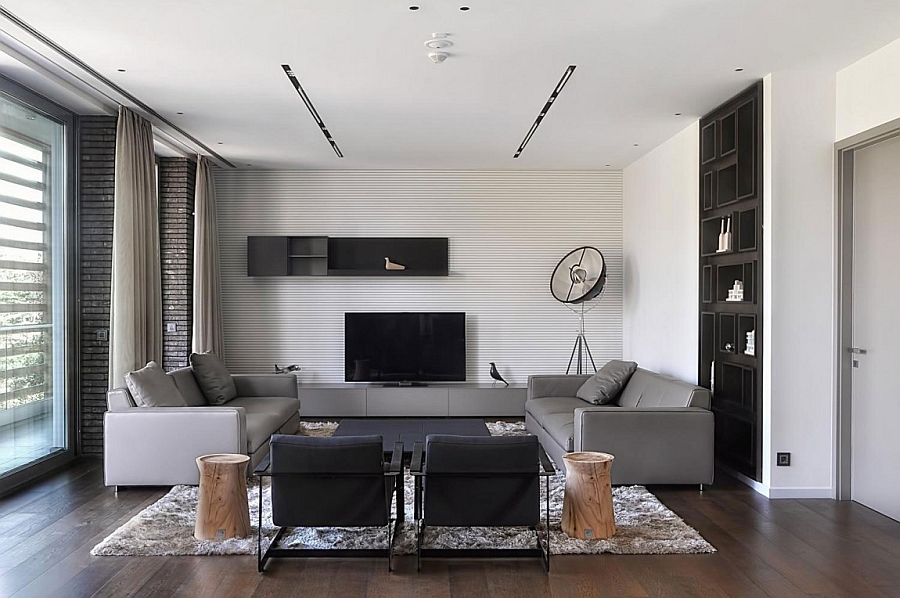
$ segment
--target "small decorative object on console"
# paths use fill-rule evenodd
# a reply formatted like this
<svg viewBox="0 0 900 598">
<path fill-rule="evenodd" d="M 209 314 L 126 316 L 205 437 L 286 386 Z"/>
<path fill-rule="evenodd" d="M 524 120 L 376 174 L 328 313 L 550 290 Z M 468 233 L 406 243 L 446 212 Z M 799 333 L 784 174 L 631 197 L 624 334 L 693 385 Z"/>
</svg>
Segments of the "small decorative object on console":
<svg viewBox="0 0 900 598">
<path fill-rule="evenodd" d="M 292 373 L 291 372 L 299 371 L 303 368 L 296 364 L 292 364 L 283 368 L 279 367 L 276 362 L 274 368 L 276 374 Z"/>
<path fill-rule="evenodd" d="M 406 268 L 404 265 L 397 263 L 392 262 L 389 257 L 385 257 L 385 270 L 405 270 Z"/>
<path fill-rule="evenodd" d="M 739 280 L 735 280 L 732 288 L 728 290 L 728 295 L 725 301 L 744 301 L 744 287 L 743 282 Z"/>
<path fill-rule="evenodd" d="M 755 330 L 752 330 L 746 333 L 746 343 L 744 352 L 746 355 L 755 356 Z"/>
<path fill-rule="evenodd" d="M 731 226 L 731 217 L 724 217 L 721 222 L 717 253 L 728 252 L 732 250 L 732 246 L 733 236 Z"/>
<path fill-rule="evenodd" d="M 504 383 L 508 388 L 509 383 L 505 381 L 498 371 L 495 363 L 490 361 L 490 376 L 496 381 Z"/>
</svg>

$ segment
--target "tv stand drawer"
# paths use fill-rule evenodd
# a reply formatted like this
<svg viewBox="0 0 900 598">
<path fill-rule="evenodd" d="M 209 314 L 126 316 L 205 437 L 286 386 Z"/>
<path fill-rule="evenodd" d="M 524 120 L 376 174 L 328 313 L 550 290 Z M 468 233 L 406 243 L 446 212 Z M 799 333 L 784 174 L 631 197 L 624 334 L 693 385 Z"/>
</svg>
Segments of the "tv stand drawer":
<svg viewBox="0 0 900 598">
<path fill-rule="evenodd" d="M 366 416 L 418 417 L 427 416 L 449 416 L 449 390 L 445 388 L 397 387 L 376 388 L 368 387 L 366 391 Z"/>
</svg>

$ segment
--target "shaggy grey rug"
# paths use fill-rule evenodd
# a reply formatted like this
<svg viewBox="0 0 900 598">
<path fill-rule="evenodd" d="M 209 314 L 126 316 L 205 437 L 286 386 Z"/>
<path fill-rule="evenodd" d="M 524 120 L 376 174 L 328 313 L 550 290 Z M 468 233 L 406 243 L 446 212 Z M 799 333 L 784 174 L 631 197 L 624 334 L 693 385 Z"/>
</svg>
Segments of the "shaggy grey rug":
<svg viewBox="0 0 900 598">
<path fill-rule="evenodd" d="M 550 539 L 553 554 L 683 554 L 716 552 L 712 546 L 642 486 L 612 488 L 617 534 L 608 540 L 582 540 L 570 538 L 560 528 L 565 479 L 562 473 L 550 478 Z M 218 542 L 196 540 L 193 536 L 198 489 L 192 486 L 175 486 L 168 494 L 142 511 L 92 549 L 91 554 L 97 556 L 123 556 L 244 555 L 256 553 L 256 534 L 249 538 L 236 538 Z M 529 548 L 534 546 L 535 533 L 524 528 L 430 528 L 426 530 L 425 545 L 429 548 Z M 388 538 L 386 528 L 291 528 L 283 537 L 278 546 L 298 548 L 386 548 Z M 412 519 L 413 484 L 411 476 L 406 476 L 405 499 L 406 520 L 395 543 L 395 554 L 413 554 L 415 550 L 415 533 Z M 332 422 L 304 422 L 299 433 L 312 436 L 329 436 L 337 425 Z M 273 537 L 277 529 L 272 525 L 268 486 L 263 484 L 263 534 L 268 538 Z M 524 434 L 524 423 L 492 422 L 487 424 L 493 435 Z M 258 483 L 248 489 L 251 522 L 255 525 L 258 520 Z M 542 506 L 544 485 L 542 481 Z"/>
</svg>

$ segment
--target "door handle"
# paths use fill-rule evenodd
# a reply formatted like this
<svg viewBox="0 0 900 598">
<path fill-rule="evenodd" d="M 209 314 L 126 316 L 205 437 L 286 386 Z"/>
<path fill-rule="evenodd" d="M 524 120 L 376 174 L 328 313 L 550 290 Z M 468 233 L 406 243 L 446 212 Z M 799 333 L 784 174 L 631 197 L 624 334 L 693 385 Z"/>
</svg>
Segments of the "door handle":
<svg viewBox="0 0 900 598">
<path fill-rule="evenodd" d="M 849 353 L 860 355 L 864 355 L 867 354 L 867 350 L 855 347 L 851 347 L 847 349 Z"/>
</svg>

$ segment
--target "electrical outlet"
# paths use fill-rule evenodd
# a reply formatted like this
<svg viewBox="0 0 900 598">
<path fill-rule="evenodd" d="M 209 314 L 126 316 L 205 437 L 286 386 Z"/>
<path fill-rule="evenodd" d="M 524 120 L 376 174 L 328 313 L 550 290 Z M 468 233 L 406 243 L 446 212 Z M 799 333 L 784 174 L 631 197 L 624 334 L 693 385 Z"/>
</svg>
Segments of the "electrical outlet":
<svg viewBox="0 0 900 598">
<path fill-rule="evenodd" d="M 109 338 L 109 333 L 108 329 L 101 329 L 96 331 L 96 339 L 99 341 L 107 341 Z"/>
<path fill-rule="evenodd" d="M 791 462 L 791 454 L 788 452 L 776 452 L 777 461 L 776 462 L 777 466 L 790 466 Z"/>
<path fill-rule="evenodd" d="M 169 333 L 173 333 L 177 332 L 177 323 L 175 322 L 170 322 L 166 323 L 166 332 Z"/>
</svg>

